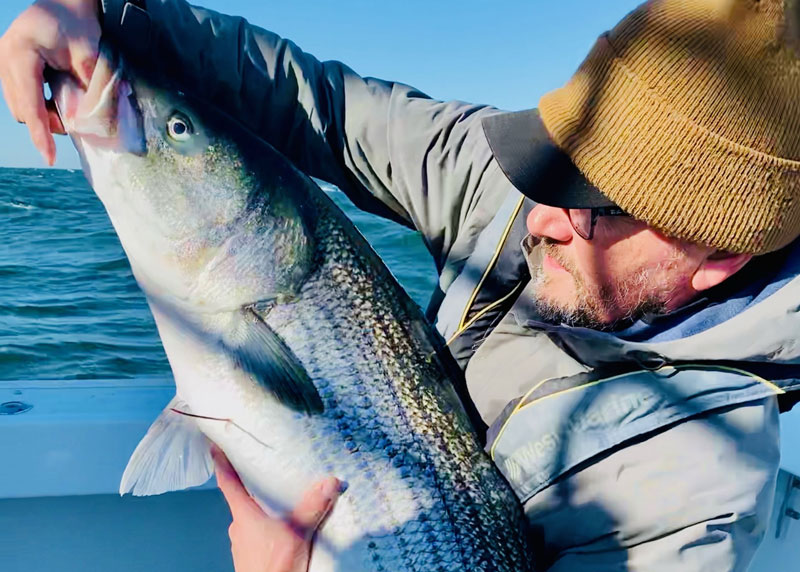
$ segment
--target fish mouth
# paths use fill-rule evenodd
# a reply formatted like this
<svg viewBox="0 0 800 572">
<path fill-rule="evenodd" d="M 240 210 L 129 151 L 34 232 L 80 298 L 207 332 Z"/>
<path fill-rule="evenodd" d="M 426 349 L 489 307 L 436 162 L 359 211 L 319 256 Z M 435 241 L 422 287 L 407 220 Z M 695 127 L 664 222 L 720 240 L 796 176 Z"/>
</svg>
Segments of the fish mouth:
<svg viewBox="0 0 800 572">
<path fill-rule="evenodd" d="M 123 62 L 107 48 L 102 48 L 89 84 L 85 89 L 73 76 L 63 72 L 48 72 L 47 77 L 55 106 L 65 130 L 76 142 L 88 143 L 95 147 L 139 155 L 144 155 L 146 148 L 142 117 L 131 82 L 126 79 Z"/>
</svg>

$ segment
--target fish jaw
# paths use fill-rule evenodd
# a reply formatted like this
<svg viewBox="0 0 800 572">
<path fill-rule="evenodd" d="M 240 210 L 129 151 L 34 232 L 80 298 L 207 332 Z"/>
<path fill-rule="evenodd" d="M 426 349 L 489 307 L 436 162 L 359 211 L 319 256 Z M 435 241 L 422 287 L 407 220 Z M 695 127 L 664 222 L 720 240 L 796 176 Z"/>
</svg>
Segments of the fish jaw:
<svg viewBox="0 0 800 572">
<path fill-rule="evenodd" d="M 142 119 L 137 107 L 132 86 L 125 78 L 123 64 L 104 50 L 99 57 L 89 85 L 84 89 L 73 76 L 63 73 L 50 74 L 48 78 L 56 108 L 65 130 L 75 142 L 120 153 L 145 154 L 146 148 Z"/>
</svg>

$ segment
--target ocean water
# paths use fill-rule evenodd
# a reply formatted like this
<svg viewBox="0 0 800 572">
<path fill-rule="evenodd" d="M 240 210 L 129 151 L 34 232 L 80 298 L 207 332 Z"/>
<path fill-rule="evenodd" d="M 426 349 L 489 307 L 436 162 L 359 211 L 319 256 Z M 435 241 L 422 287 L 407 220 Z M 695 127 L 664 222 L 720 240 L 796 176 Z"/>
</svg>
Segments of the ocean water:
<svg viewBox="0 0 800 572">
<path fill-rule="evenodd" d="M 133 279 L 127 260 L 101 204 L 79 171 L 24 169 L 0 169 L 0 368 L 0 380 L 35 380 L 50 379 L 73 380 L 170 376 L 169 367 L 144 297 Z M 433 263 L 419 235 L 396 224 L 357 210 L 337 188 L 323 186 L 367 237 L 413 298 L 424 308 L 437 279 Z"/>
</svg>

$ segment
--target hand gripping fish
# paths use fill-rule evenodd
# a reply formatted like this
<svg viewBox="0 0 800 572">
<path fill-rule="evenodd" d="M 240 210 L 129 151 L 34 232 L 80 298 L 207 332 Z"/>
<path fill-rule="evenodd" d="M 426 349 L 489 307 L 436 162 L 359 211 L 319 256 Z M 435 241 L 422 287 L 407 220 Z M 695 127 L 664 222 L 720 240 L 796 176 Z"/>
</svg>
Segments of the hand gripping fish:
<svg viewBox="0 0 800 572">
<path fill-rule="evenodd" d="M 177 393 L 135 450 L 122 479 L 121 494 L 150 495 L 200 485 L 213 475 L 209 439 L 226 453 L 253 497 L 271 514 L 284 515 L 313 483 L 332 474 L 348 485 L 318 535 L 310 565 L 311 572 L 389 572 L 522 571 L 530 569 L 522 512 L 517 498 L 484 453 L 457 393 L 439 361 L 430 330 L 419 310 L 349 220 L 313 182 L 270 146 L 222 113 L 127 68 L 106 49 L 87 93 L 63 74 L 50 81 L 61 117 L 80 155 L 85 175 L 104 205 L 152 311 L 174 375 Z"/>
</svg>

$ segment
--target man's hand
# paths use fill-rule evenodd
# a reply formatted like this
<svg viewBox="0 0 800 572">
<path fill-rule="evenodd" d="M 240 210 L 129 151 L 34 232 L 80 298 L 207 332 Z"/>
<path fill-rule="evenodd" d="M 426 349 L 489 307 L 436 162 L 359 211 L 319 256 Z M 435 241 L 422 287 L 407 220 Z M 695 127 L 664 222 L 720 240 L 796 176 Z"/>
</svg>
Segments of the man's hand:
<svg viewBox="0 0 800 572">
<path fill-rule="evenodd" d="M 229 530 L 235 572 L 307 572 L 313 535 L 329 512 L 339 494 L 340 482 L 334 478 L 326 479 L 307 492 L 303 499 L 285 521 L 267 516 L 248 493 L 228 460 L 220 450 L 213 446 L 212 452 L 216 465 L 216 473 L 218 484 L 229 504 L 233 520 Z"/>
<path fill-rule="evenodd" d="M 43 91 L 43 73 L 46 66 L 73 74 L 86 88 L 89 84 L 97 57 L 100 34 L 97 0 L 38 0 L 15 20 L 0 40 L 0 80 L 6 101 L 16 121 L 27 124 L 34 144 L 49 165 L 55 162 L 55 144 L 52 133 L 63 133 L 63 129 L 54 109 L 45 102 Z"/>
</svg>

